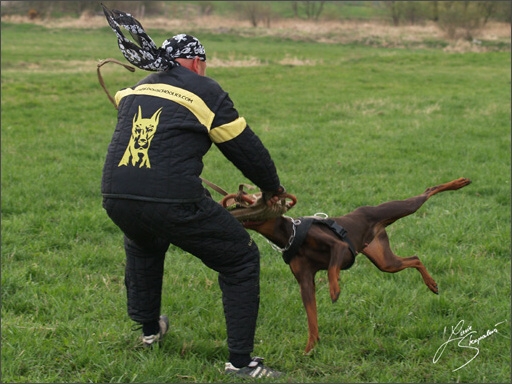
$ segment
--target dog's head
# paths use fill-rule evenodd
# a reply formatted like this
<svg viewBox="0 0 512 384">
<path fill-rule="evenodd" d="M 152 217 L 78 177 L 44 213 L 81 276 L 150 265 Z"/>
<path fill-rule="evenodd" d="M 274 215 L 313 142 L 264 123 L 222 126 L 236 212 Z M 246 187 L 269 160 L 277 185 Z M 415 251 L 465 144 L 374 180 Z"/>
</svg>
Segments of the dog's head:
<svg viewBox="0 0 512 384">
<path fill-rule="evenodd" d="M 297 200 L 295 196 L 290 194 L 285 193 L 279 196 L 279 201 L 274 204 L 268 205 L 261 192 L 250 194 L 244 191 L 245 184 L 240 184 L 239 191 L 235 194 L 227 194 L 219 203 L 227 209 L 239 221 L 247 228 L 264 222 L 270 219 L 274 219 L 283 215 L 296 204 Z"/>
</svg>

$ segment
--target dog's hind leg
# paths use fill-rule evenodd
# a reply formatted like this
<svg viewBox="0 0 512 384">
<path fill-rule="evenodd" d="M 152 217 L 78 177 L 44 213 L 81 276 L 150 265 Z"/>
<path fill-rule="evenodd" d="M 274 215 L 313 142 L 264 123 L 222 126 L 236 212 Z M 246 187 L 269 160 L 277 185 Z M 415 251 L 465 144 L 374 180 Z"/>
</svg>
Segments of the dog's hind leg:
<svg viewBox="0 0 512 384">
<path fill-rule="evenodd" d="M 383 228 L 376 236 L 373 241 L 362 250 L 362 253 L 368 257 L 373 264 L 383 272 L 395 273 L 407 268 L 416 268 L 419 272 L 428 288 L 434 293 L 438 294 L 438 287 L 436 283 L 429 273 L 424 265 L 417 256 L 405 257 L 404 258 L 396 256 L 392 251 L 390 247 L 389 239 L 385 230 Z"/>
<path fill-rule="evenodd" d="M 381 271 L 392 273 L 398 272 L 406 268 L 416 268 L 420 273 L 427 287 L 433 292 L 437 294 L 438 290 L 437 285 L 417 256 L 402 258 L 395 255 L 391 250 L 388 237 L 384 227 L 403 217 L 413 213 L 421 207 L 431 196 L 444 191 L 453 190 L 457 190 L 470 184 L 471 180 L 464 178 L 460 178 L 443 184 L 427 188 L 423 194 L 401 201 L 394 201 L 382 204 L 376 207 L 363 207 L 376 224 L 373 224 L 373 233 L 375 237 L 370 241 L 361 252 L 367 256 Z"/>
<path fill-rule="evenodd" d="M 465 178 L 460 178 L 447 183 L 446 183 L 436 186 L 428 188 L 424 193 L 427 197 L 428 198 L 440 192 L 446 191 L 449 190 L 457 190 L 466 186 L 470 184 L 472 180 Z"/>
<path fill-rule="evenodd" d="M 420 195 L 409 198 L 404 200 L 390 201 L 374 207 L 367 206 L 358 208 L 347 216 L 351 216 L 355 217 L 360 216 L 366 217 L 370 219 L 370 225 L 373 225 L 375 233 L 380 231 L 378 224 L 385 227 L 393 223 L 399 219 L 409 215 L 417 211 L 431 196 L 444 191 L 460 189 L 470 184 L 470 180 L 466 178 L 460 178 L 450 182 L 428 188 Z"/>
</svg>

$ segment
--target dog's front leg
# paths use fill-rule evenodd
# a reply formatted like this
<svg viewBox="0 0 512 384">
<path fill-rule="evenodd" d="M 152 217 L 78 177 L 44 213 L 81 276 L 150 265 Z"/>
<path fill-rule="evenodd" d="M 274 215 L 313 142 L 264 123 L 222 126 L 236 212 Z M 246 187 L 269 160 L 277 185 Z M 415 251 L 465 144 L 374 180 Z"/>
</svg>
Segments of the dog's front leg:
<svg viewBox="0 0 512 384">
<path fill-rule="evenodd" d="M 302 282 L 300 290 L 303 302 L 306 312 L 307 316 L 308 328 L 308 338 L 306 347 L 303 354 L 309 354 L 313 349 L 319 340 L 319 331 L 318 326 L 317 307 L 316 302 L 315 291 L 314 276 L 311 281 L 306 283 Z"/>
<path fill-rule="evenodd" d="M 316 271 L 313 271 L 309 265 L 301 262 L 301 258 L 295 258 L 290 262 L 290 267 L 300 287 L 301 296 L 305 310 L 306 310 L 308 326 L 308 338 L 306 347 L 303 354 L 307 354 L 311 352 L 316 344 L 319 340 L 318 322 L 317 315 L 317 310 L 315 292 L 315 284 L 314 279 Z"/>
</svg>

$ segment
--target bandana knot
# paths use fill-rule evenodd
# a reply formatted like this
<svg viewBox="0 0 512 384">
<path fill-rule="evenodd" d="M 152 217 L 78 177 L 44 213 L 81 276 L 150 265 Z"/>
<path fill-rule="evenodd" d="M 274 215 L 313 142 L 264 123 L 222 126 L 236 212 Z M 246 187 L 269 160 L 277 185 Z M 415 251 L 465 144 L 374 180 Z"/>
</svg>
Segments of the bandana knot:
<svg viewBox="0 0 512 384">
<path fill-rule="evenodd" d="M 157 47 L 153 40 L 144 30 L 139 21 L 134 18 L 131 14 L 115 10 L 110 10 L 101 3 L 108 23 L 118 38 L 118 45 L 125 58 L 132 64 L 141 69 L 151 71 L 165 71 L 179 65 L 176 59 L 181 58 L 192 59 L 196 57 L 203 61 L 206 61 L 206 55 L 204 47 L 197 38 L 187 34 L 178 34 L 164 41 L 161 47 Z M 125 37 L 121 30 L 121 26 L 127 31 L 135 41 L 134 43 Z"/>
</svg>

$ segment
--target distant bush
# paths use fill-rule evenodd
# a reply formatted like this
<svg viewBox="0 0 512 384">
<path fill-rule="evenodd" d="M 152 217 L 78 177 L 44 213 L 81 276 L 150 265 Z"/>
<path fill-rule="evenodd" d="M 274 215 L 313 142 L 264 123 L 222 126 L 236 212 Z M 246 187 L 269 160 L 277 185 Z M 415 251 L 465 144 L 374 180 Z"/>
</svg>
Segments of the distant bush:
<svg viewBox="0 0 512 384">
<path fill-rule="evenodd" d="M 478 6 L 478 2 L 457 2 L 456 1 L 443 3 L 443 10 L 439 17 L 439 26 L 446 34 L 449 39 L 464 38 L 468 40 L 472 40 L 474 34 L 483 26 L 483 20 L 480 7 Z"/>
<path fill-rule="evenodd" d="M 490 20 L 506 21 L 510 23 L 511 9 L 511 2 L 499 1 L 389 1 L 380 1 L 380 6 L 385 8 L 392 23 L 396 26 L 403 24 L 421 24 L 428 20 L 436 22 L 449 39 L 466 38 L 464 39 L 472 40 L 474 34 L 484 25 Z"/>
<path fill-rule="evenodd" d="M 93 1 L 2 1 L 2 15 L 26 15 L 30 18 L 35 14 L 41 17 L 48 18 L 55 18 L 67 16 L 70 17 L 78 17 L 84 14 L 101 14 L 101 7 L 99 2 Z M 143 17 L 144 15 L 159 14 L 163 8 L 163 2 L 159 1 L 108 1 L 106 5 L 112 9 L 119 9 L 133 14 L 137 17 Z"/>
<path fill-rule="evenodd" d="M 446 32 L 447 36 L 471 36 L 476 29 L 492 20 L 511 23 L 511 1 L 505 1 L 301 1 L 104 1 L 109 8 L 122 10 L 131 13 L 136 17 L 167 16 L 175 18 L 189 18 L 202 15 L 219 15 L 230 18 L 242 18 L 250 21 L 253 26 L 263 25 L 270 26 L 271 20 L 279 18 L 292 18 L 312 20 L 343 20 L 350 19 L 365 20 L 386 19 L 396 26 L 403 24 L 422 24 L 428 21 L 438 22 L 440 27 Z M 70 17 L 79 17 L 85 14 L 92 15 L 102 13 L 100 3 L 96 1 L 1 1 L 2 15 L 22 15 L 32 19 L 36 17 L 47 18 Z"/>
<path fill-rule="evenodd" d="M 273 15 L 271 4 L 271 2 L 266 1 L 262 2 L 258 1 L 236 1 L 235 4 L 235 8 L 243 19 L 248 19 L 253 27 L 257 27 L 260 23 L 264 23 L 266 27 L 270 27 L 271 22 Z"/>
</svg>

